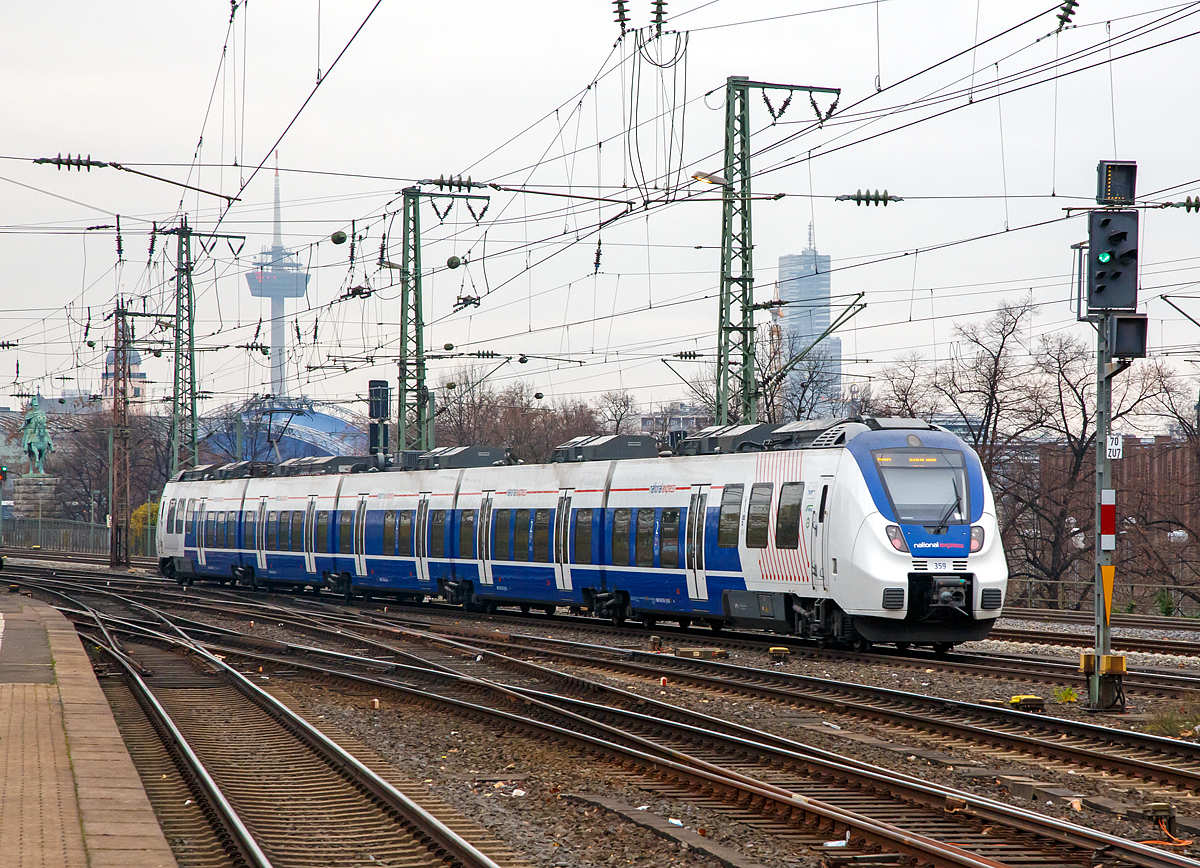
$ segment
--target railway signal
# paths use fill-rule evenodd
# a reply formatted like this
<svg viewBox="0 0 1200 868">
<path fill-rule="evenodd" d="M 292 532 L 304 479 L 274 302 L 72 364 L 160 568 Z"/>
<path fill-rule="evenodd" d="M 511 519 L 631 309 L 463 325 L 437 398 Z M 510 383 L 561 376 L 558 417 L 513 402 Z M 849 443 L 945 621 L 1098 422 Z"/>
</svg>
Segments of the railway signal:
<svg viewBox="0 0 1200 868">
<path fill-rule="evenodd" d="M 1139 213 L 1135 210 L 1116 211 L 1098 210 L 1089 212 L 1088 302 L 1089 312 L 1116 310 L 1131 310 L 1137 307 L 1137 273 Z"/>
</svg>

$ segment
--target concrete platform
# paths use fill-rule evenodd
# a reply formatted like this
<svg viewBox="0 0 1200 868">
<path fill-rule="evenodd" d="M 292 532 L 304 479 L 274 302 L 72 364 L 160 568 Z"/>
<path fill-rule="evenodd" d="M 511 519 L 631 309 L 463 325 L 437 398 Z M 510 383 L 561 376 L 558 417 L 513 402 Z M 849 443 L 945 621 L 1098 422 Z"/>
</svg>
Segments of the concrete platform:
<svg viewBox="0 0 1200 868">
<path fill-rule="evenodd" d="M 72 625 L 52 607 L 25 597 L 0 593 L 0 868 L 172 868 L 176 865 L 83 647 Z"/>
</svg>

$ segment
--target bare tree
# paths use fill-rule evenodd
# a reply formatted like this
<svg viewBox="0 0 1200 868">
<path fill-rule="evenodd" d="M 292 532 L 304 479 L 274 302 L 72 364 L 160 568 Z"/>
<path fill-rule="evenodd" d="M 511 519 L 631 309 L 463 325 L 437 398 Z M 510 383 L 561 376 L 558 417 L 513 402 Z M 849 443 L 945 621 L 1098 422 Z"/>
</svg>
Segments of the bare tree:
<svg viewBox="0 0 1200 868">
<path fill-rule="evenodd" d="M 942 405 L 940 396 L 934 385 L 935 372 L 931 363 L 916 352 L 901 355 L 895 363 L 882 369 L 877 376 L 878 387 L 871 391 L 880 413 L 908 418 L 931 420 L 939 413 Z"/>
<path fill-rule="evenodd" d="M 595 411 L 604 434 L 632 434 L 637 433 L 640 411 L 638 403 L 629 391 L 623 389 L 605 392 L 597 399 Z"/>
<path fill-rule="evenodd" d="M 1023 337 L 1023 331 L 1033 310 L 1032 298 L 1027 298 L 1017 303 L 1003 302 L 992 317 L 981 323 L 974 322 L 957 326 L 957 352 L 950 360 L 937 366 L 933 386 L 947 420 L 976 451 L 989 476 L 1008 449 L 1039 428 L 1043 414 L 1043 405 L 1038 399 L 1037 390 L 1043 381 Z"/>
<path fill-rule="evenodd" d="M 1029 391 L 1037 406 L 1038 428 L 1021 441 L 1007 440 L 1002 460 L 994 463 L 991 478 L 999 499 L 1001 528 L 1009 556 L 1011 581 L 1022 586 L 1027 600 L 1054 607 L 1077 608 L 1091 596 L 1095 504 L 1094 483 L 1096 436 L 1094 351 L 1081 339 L 1056 332 L 1040 340 L 1032 358 L 1037 380 L 1030 380 Z M 1163 374 L 1160 364 L 1149 360 L 1138 365 L 1114 382 L 1111 421 L 1135 424 L 1149 411 Z"/>
<path fill-rule="evenodd" d="M 478 366 L 465 366 L 457 369 L 451 374 L 440 379 L 437 391 L 439 399 L 435 414 L 436 438 L 439 444 L 451 446 L 486 445 L 498 443 L 496 426 L 499 412 L 499 398 L 487 379 L 490 368 Z"/>
</svg>

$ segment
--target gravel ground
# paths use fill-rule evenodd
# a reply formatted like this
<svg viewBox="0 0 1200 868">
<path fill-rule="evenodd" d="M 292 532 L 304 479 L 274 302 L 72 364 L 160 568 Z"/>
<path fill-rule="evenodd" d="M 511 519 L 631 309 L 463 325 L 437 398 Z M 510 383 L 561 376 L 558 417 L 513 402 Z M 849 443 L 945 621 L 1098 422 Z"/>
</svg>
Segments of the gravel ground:
<svg viewBox="0 0 1200 868">
<path fill-rule="evenodd" d="M 766 866 L 817 865 L 819 853 L 799 849 L 720 815 L 671 797 L 649 784 L 606 767 L 600 759 L 509 736 L 438 710 L 386 702 L 378 712 L 367 709 L 362 699 L 320 687 L 290 686 L 300 702 L 369 745 L 467 815 L 476 817 L 534 864 L 564 868 L 645 864 L 716 865 L 713 859 L 670 843 L 609 813 L 570 802 L 563 796 L 579 792 L 614 797 L 695 828 Z M 580 669 L 576 674 L 774 733 L 899 772 L 993 798 L 1135 840 L 1156 837 L 1149 823 L 1051 804 L 1036 804 L 1010 796 L 992 777 L 967 777 L 960 766 L 931 762 L 911 754 L 848 740 L 847 734 L 860 733 L 910 747 L 936 750 L 969 764 L 1008 769 L 1032 766 L 1039 780 L 1084 794 L 1102 795 L 1136 805 L 1152 801 L 1180 802 L 1180 794 L 1096 773 L 1081 773 L 1052 763 L 986 756 L 986 750 L 910 732 L 899 733 L 846 717 L 740 698 Z M 763 654 L 731 650 L 729 662 L 971 701 L 1034 693 L 1046 699 L 1047 714 L 1139 729 L 1154 715 L 1179 706 L 1178 702 L 1132 698 L 1128 714 L 1096 718 L 1072 703 L 1059 701 L 1050 689 L 1016 679 L 996 679 L 936 671 L 936 664 L 919 671 L 878 661 L 831 661 L 800 653 L 784 664 L 772 664 Z M 428 609 L 392 608 L 412 620 L 492 628 L 497 631 L 534 632 L 529 626 L 483 617 L 470 619 Z M 1077 659 L 1078 648 L 985 640 L 959 649 Z M 649 637 L 634 633 L 621 640 L 603 639 L 588 631 L 548 622 L 537 629 L 538 635 L 647 649 Z M 1200 659 L 1130 653 L 1134 667 L 1198 669 Z M 251 634 L 345 650 L 331 641 L 298 636 L 276 624 L 257 621 Z M 681 639 L 681 644 L 702 645 L 716 638 L 699 629 Z M 1198 634 L 1177 631 L 1154 631 L 1154 635 L 1196 640 Z M 1005 626 L 1056 629 L 1045 624 L 1006 620 Z M 244 620 L 201 618 L 246 630 Z"/>
<path fill-rule="evenodd" d="M 367 709 L 365 697 L 350 697 L 325 688 L 289 683 L 287 690 L 312 717 L 321 716 L 368 745 L 465 815 L 476 819 L 532 863 L 549 868 L 603 868 L 632 865 L 717 866 L 716 860 L 649 832 L 606 811 L 574 803 L 564 797 L 571 793 L 607 796 L 681 822 L 685 828 L 704 831 L 706 836 L 769 868 L 819 865 L 818 856 L 756 831 L 716 813 L 638 785 L 633 778 L 606 766 L 604 760 L 547 742 L 535 742 L 501 733 L 486 725 L 453 716 L 436 709 L 384 700 L 379 711 Z"/>
<path fill-rule="evenodd" d="M 1074 811 L 1068 806 L 1032 803 L 1012 796 L 992 777 L 970 777 L 962 767 L 981 765 L 999 769 L 1027 769 L 1040 781 L 1085 795 L 1101 795 L 1136 805 L 1158 800 L 1180 803 L 1183 794 L 1146 784 L 1068 768 L 1062 764 L 987 756 L 986 749 L 910 732 L 897 732 L 844 715 L 824 714 L 801 708 L 790 709 L 744 697 L 716 694 L 579 668 L 555 666 L 578 675 L 774 733 L 807 744 L 927 780 L 982 795 L 1135 840 L 1153 837 L 1153 828 L 1146 822 L 1128 820 L 1090 810 Z M 333 720 L 412 773 L 425 775 L 440 794 L 469 814 L 478 813 L 496 833 L 511 826 L 521 832 L 521 805 L 535 804 L 500 787 L 460 780 L 461 774 L 497 773 L 513 762 L 545 796 L 555 786 L 556 809 L 578 816 L 587 809 L 558 799 L 564 791 L 613 796 L 681 820 L 690 828 L 713 829 L 715 841 L 732 826 L 731 840 L 758 860 L 770 865 L 770 840 L 744 840 L 745 829 L 718 817 L 694 817 L 687 806 L 653 794 L 601 768 L 596 760 L 564 758 L 558 749 L 532 748 L 523 741 L 514 749 L 502 738 L 494 740 L 500 755 L 493 759 L 493 732 L 454 718 L 436 726 L 414 723 L 404 713 L 364 712 L 359 702 L 317 688 L 303 694 L 321 714 L 338 715 Z M 1039 691 L 1022 682 L 895 667 L 879 662 L 830 661 L 796 655 L 786 664 L 771 664 L 764 655 L 734 651 L 729 662 L 971 701 Z M 533 826 L 516 839 L 528 857 L 552 866 L 543 844 L 569 840 L 525 817 Z M 931 749 L 962 760 L 960 765 L 931 762 L 909 753 L 862 744 L 846 737 L 857 732 L 913 748 Z M 1046 695 L 1048 715 L 1096 721 L 1096 716 Z M 259 621 L 251 632 L 285 642 L 299 639 L 290 630 Z M 625 864 L 626 857 L 608 850 L 600 861 L 566 862 L 570 865 Z M 1101 718 L 1104 724 L 1140 725 L 1140 718 L 1136 714 Z M 595 641 L 575 630 L 548 625 L 545 633 Z M 597 844 L 588 836 L 592 852 L 571 841 L 572 858 L 583 851 L 591 861 Z M 619 819 L 602 812 L 590 821 L 626 827 Z M 414 749 L 422 735 L 435 738 L 424 753 Z M 480 752 L 479 745 L 485 745 L 488 764 L 471 763 Z M 639 830 L 626 830 L 649 839 L 659 848 L 662 840 Z M 306 640 L 312 644 L 336 648 L 334 642 Z M 229 619 L 227 626 L 244 628 L 244 622 Z M 468 811 L 472 800 L 484 806 Z M 463 623 L 461 619 L 445 618 L 448 623 Z M 625 642 L 641 648 L 645 642 Z M 1183 807 L 1180 813 L 1200 813 Z M 533 789 L 517 784 L 530 795 Z"/>
</svg>

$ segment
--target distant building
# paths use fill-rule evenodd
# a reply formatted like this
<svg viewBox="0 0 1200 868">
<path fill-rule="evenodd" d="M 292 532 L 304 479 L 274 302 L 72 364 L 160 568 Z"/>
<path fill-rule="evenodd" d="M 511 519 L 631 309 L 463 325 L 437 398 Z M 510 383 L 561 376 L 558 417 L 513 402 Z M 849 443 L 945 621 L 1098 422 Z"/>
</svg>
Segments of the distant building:
<svg viewBox="0 0 1200 868">
<path fill-rule="evenodd" d="M 138 351 L 130 347 L 128 351 L 129 375 L 129 399 L 140 399 L 146 395 L 147 374 L 141 370 L 142 358 Z M 110 350 L 106 357 L 105 369 L 102 375 L 102 397 L 111 401 L 114 390 L 114 383 L 115 350 Z"/>
<path fill-rule="evenodd" d="M 705 408 L 683 402 L 672 402 L 660 406 L 655 412 L 640 414 L 640 434 L 659 436 L 669 435 L 673 432 L 687 433 L 697 431 L 714 423 L 713 414 Z"/>
<path fill-rule="evenodd" d="M 816 252 L 814 226 L 810 223 L 807 247 L 799 254 L 785 254 L 778 259 L 778 300 L 784 303 L 777 310 L 773 331 L 778 334 L 780 363 L 785 363 L 795 355 L 806 350 L 829 328 L 831 321 L 831 257 Z M 839 403 L 842 384 L 842 349 L 840 337 L 825 337 L 806 358 L 825 363 L 823 367 L 829 383 L 828 405 L 831 413 Z"/>
</svg>

